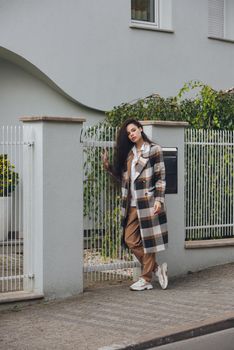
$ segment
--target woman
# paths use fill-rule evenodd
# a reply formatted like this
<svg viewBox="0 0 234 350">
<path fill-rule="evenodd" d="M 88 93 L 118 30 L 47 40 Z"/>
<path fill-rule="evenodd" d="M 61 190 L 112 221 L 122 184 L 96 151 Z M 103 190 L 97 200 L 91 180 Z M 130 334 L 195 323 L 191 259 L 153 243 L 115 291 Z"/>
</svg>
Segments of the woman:
<svg viewBox="0 0 234 350">
<path fill-rule="evenodd" d="M 165 169 L 161 147 L 157 144 L 150 141 L 144 132 L 141 123 L 134 119 L 129 119 L 123 123 L 118 134 L 113 165 L 109 164 L 107 152 L 105 151 L 102 157 L 104 168 L 108 171 L 116 178 L 120 180 L 122 185 L 122 211 L 121 209 L 123 232 L 123 240 L 142 265 L 142 274 L 138 281 L 131 285 L 129 289 L 140 291 L 153 288 L 151 281 L 154 274 L 157 276 L 162 289 L 166 289 L 168 284 L 167 269 L 167 264 L 158 265 L 156 261 L 156 253 L 165 249 L 168 242 L 167 223 L 164 205 L 165 189 Z"/>
</svg>

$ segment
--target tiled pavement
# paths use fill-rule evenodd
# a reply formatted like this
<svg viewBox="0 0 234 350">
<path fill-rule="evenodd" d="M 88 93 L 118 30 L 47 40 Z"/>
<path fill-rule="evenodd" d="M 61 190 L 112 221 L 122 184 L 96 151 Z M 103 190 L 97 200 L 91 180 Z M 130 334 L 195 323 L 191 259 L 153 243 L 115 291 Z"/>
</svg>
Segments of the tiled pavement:
<svg viewBox="0 0 234 350">
<path fill-rule="evenodd" d="M 25 307 L 18 307 L 10 311 L 2 311 L 0 317 L 0 349 L 9 350 L 17 349 L 24 350 L 54 349 L 58 350 L 63 349 L 89 350 L 122 348 L 126 345 L 139 342 L 165 334 L 170 334 L 176 329 L 202 324 L 208 320 L 223 318 L 234 313 L 234 263 L 212 268 L 171 280 L 168 289 L 164 291 L 155 283 L 155 289 L 142 292 L 133 292 L 128 289 L 130 282 L 126 282 L 88 289 L 80 296 L 57 302 L 42 302 Z"/>
</svg>

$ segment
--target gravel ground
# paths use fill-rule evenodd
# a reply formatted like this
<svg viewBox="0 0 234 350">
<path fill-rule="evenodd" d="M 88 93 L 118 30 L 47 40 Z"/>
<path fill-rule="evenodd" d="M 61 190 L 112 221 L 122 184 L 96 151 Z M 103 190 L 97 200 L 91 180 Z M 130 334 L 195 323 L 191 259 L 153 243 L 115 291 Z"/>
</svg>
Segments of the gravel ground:
<svg viewBox="0 0 234 350">
<path fill-rule="evenodd" d="M 4 255 L 0 255 L 0 277 L 13 276 L 19 276 L 23 274 L 23 259 L 22 255 L 16 255 L 10 256 Z M 18 277 L 17 278 L 0 281 L 0 292 L 15 291 L 23 290 L 23 283 L 22 278 Z"/>
</svg>

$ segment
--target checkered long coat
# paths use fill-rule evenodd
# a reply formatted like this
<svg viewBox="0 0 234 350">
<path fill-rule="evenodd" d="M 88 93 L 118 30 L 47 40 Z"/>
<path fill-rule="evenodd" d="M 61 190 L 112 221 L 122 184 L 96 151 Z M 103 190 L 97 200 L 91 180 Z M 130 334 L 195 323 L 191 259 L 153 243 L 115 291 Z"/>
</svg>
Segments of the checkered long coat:
<svg viewBox="0 0 234 350">
<path fill-rule="evenodd" d="M 165 178 L 165 168 L 163 158 L 162 149 L 158 144 L 152 143 L 150 146 L 149 150 L 142 153 L 136 165 L 136 177 L 134 183 L 134 187 L 136 194 L 136 205 L 140 228 L 140 232 L 145 253 L 152 253 L 165 250 L 168 243 L 167 220 L 164 202 L 165 196 L 165 189 L 166 185 Z M 127 214 L 131 198 L 130 184 L 131 164 L 133 157 L 133 152 L 130 151 L 127 161 L 127 167 L 122 177 L 122 206 L 121 211 L 123 228 L 125 227 L 126 223 Z M 160 213 L 154 215 L 154 205 L 155 201 L 160 201 L 162 205 Z"/>
</svg>

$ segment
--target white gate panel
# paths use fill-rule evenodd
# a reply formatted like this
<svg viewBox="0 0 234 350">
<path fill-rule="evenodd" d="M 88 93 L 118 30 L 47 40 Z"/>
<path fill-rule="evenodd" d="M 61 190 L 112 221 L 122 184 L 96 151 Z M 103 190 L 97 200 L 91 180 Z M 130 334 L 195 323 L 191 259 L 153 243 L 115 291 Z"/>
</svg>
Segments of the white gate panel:
<svg viewBox="0 0 234 350">
<path fill-rule="evenodd" d="M 84 160 L 84 252 L 84 272 L 93 280 L 111 279 L 120 278 L 120 279 L 132 277 L 133 272 L 132 268 L 137 266 L 138 264 L 127 250 L 123 249 L 121 245 L 121 237 L 122 231 L 120 221 L 120 188 L 103 168 L 101 160 L 101 155 L 104 149 L 106 149 L 110 159 L 112 159 L 116 136 L 118 129 L 102 125 L 84 127 L 82 131 L 82 137 Z"/>
<path fill-rule="evenodd" d="M 185 186 L 186 232 L 186 240 L 214 239 L 234 237 L 234 132 L 221 130 L 201 130 L 189 129 L 185 131 L 185 162 L 186 166 L 185 177 Z"/>
<path fill-rule="evenodd" d="M 28 215 L 25 222 L 23 207 L 24 194 L 26 187 L 31 194 L 32 184 L 23 182 L 23 177 L 31 166 L 29 159 L 25 163 L 24 154 L 24 149 L 28 149 L 30 142 L 25 142 L 23 137 L 24 127 L 20 126 L 2 126 L 0 129 L 0 293 L 24 290 L 26 277 L 24 271 L 25 258 L 24 253 L 25 236 L 24 228 L 32 218 Z M 25 189 L 23 188 L 24 183 Z"/>
</svg>

